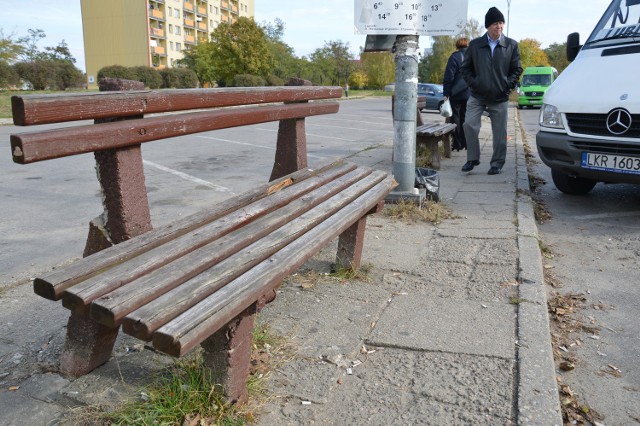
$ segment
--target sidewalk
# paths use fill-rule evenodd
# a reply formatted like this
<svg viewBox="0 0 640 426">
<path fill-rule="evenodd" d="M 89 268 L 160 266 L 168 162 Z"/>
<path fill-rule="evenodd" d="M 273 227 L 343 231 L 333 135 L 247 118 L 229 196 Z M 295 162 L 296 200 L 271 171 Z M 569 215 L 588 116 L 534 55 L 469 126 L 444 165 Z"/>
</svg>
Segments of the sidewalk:
<svg viewBox="0 0 640 426">
<path fill-rule="evenodd" d="M 280 289 L 278 296 L 260 315 L 275 333 L 288 337 L 297 355 L 271 374 L 268 385 L 273 397 L 258 416 L 257 425 L 420 425 L 485 424 L 562 425 L 550 342 L 543 275 L 527 175 L 522 138 L 515 107 L 510 109 L 509 131 L 510 140 L 507 162 L 501 175 L 487 176 L 491 151 L 490 121 L 483 122 L 481 164 L 466 176 L 459 171 L 466 160 L 466 152 L 456 152 L 451 159 L 443 159 L 440 172 L 440 196 L 456 216 L 437 225 L 426 223 L 407 224 L 378 214 L 369 219 L 362 264 L 372 264 L 369 282 L 324 280 L 313 283 L 303 282 L 300 276 L 290 278 Z M 33 315 L 24 315 L 13 301 L 28 298 L 35 312 L 49 310 L 50 324 L 66 324 L 67 311 L 41 298 L 34 298 L 29 285 L 3 291 L 3 310 L 19 324 L 8 325 L 34 331 L 34 337 L 0 339 L 0 425 L 53 424 L 74 405 L 115 403 L 139 391 L 135 384 L 170 361 L 143 348 L 142 343 L 121 333 L 113 359 L 92 373 L 71 382 L 55 372 L 64 340 L 64 329 L 51 332 Z M 365 152 L 369 159 L 359 158 L 380 168 L 391 168 L 388 147 Z M 307 265 L 318 271 L 328 271 L 336 247 L 329 247 Z"/>
<path fill-rule="evenodd" d="M 492 149 L 489 120 L 483 117 L 481 163 L 467 176 L 459 172 L 466 159 L 466 151 L 453 153 L 452 159 L 444 159 L 440 172 L 440 199 L 451 207 L 456 217 L 438 224 L 406 224 L 378 215 L 369 220 L 363 262 L 372 262 L 371 282 L 321 283 L 305 288 L 291 279 L 262 315 L 279 334 L 291 336 L 299 357 L 273 374 L 271 389 L 278 398 L 269 405 L 260 419 L 260 425 L 309 424 L 330 425 L 418 425 L 487 424 L 562 425 L 550 342 L 542 268 L 532 204 L 528 194 L 528 180 L 521 132 L 515 108 L 511 108 L 508 132 L 510 139 L 507 162 L 501 175 L 487 176 Z M 330 263 L 333 250 L 327 249 L 325 262 Z"/>
</svg>

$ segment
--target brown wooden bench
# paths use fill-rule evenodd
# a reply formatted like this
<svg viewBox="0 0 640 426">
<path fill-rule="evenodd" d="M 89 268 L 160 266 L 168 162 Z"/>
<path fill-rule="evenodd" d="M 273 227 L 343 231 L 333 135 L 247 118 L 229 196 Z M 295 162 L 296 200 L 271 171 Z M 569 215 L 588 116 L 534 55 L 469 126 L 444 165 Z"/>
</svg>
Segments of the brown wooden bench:
<svg viewBox="0 0 640 426">
<path fill-rule="evenodd" d="M 278 284 L 338 236 L 337 267 L 359 267 L 367 214 L 377 211 L 396 183 L 385 173 L 342 161 L 327 163 L 312 169 L 307 167 L 305 131 L 305 117 L 338 112 L 339 103 L 325 100 L 342 96 L 341 87 L 302 87 L 244 88 L 114 92 L 12 97 L 14 123 L 23 126 L 91 119 L 96 123 L 11 135 L 11 146 L 14 162 L 25 164 L 88 152 L 95 152 L 107 221 L 92 220 L 84 258 L 34 280 L 35 293 L 50 300 L 62 300 L 62 305 L 71 311 L 65 346 L 60 363 L 61 372 L 75 376 L 84 375 L 109 360 L 120 325 L 125 333 L 152 343 L 157 350 L 179 358 L 200 344 L 204 349 L 203 359 L 230 402 L 246 401 L 251 347 L 251 332 L 256 311 L 274 297 Z M 270 181 L 244 194 L 233 197 L 193 215 L 158 228 L 151 227 L 139 144 L 171 137 L 270 121 L 279 121 L 275 159 Z M 113 83 L 120 88 L 137 88 L 125 81 Z M 161 114 L 145 118 L 150 113 Z"/>
<path fill-rule="evenodd" d="M 416 129 L 416 144 L 417 148 L 423 145 L 428 149 L 431 155 L 431 167 L 436 170 L 440 169 L 441 157 L 439 147 L 439 142 L 442 142 L 444 150 L 444 155 L 447 159 L 451 157 L 451 136 L 457 125 L 453 123 L 433 122 L 429 122 L 425 124 L 419 125 Z"/>
</svg>

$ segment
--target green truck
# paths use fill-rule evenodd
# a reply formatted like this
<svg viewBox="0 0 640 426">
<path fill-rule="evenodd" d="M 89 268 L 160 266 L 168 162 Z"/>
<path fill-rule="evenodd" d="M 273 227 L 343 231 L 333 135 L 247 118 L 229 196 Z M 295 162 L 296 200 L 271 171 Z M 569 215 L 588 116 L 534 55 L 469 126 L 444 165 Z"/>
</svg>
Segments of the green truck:
<svg viewBox="0 0 640 426">
<path fill-rule="evenodd" d="M 532 107 L 542 105 L 543 96 L 548 89 L 558 76 L 558 72 L 554 67 L 546 66 L 530 66 L 525 69 L 518 91 L 518 107 L 521 109 L 526 106 Z"/>
</svg>

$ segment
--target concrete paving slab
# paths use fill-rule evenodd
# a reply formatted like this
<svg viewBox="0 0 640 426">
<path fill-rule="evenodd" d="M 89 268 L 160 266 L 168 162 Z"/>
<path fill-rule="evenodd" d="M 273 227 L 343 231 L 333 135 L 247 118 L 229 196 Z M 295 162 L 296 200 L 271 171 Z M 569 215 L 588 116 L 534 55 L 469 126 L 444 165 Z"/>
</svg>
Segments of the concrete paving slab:
<svg viewBox="0 0 640 426">
<path fill-rule="evenodd" d="M 515 311 L 514 306 L 502 303 L 441 299 L 435 300 L 429 297 L 418 295 L 401 295 L 393 299 L 378 321 L 375 328 L 368 339 L 368 343 L 377 346 L 387 346 L 406 349 L 436 351 L 499 357 L 509 359 L 514 358 L 515 324 Z"/>
</svg>

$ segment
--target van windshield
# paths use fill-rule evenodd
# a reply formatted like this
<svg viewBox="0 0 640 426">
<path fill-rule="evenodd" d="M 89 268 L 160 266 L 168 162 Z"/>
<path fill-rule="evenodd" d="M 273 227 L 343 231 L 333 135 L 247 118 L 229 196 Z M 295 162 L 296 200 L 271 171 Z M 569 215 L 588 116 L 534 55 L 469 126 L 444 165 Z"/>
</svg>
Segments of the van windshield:
<svg viewBox="0 0 640 426">
<path fill-rule="evenodd" d="M 640 0 L 614 0 L 607 9 L 590 36 L 586 42 L 585 47 L 596 44 L 599 46 L 606 45 L 626 44 L 632 42 L 640 42 Z"/>
<path fill-rule="evenodd" d="M 525 74 L 522 79 L 522 86 L 530 86 L 534 85 L 547 86 L 551 84 L 551 76 L 548 74 Z"/>
</svg>

